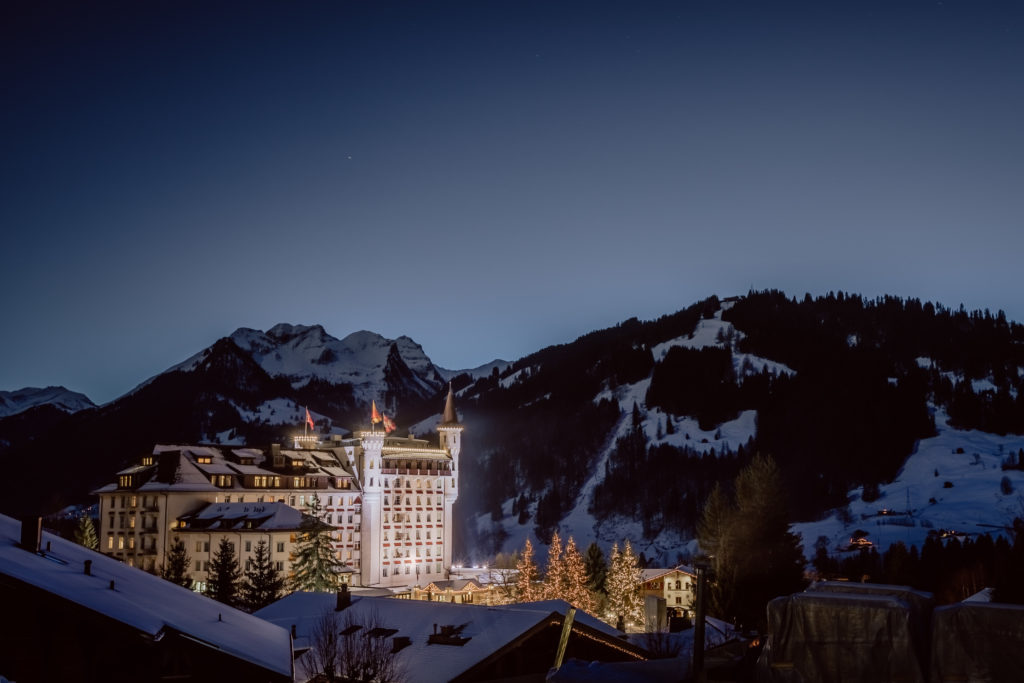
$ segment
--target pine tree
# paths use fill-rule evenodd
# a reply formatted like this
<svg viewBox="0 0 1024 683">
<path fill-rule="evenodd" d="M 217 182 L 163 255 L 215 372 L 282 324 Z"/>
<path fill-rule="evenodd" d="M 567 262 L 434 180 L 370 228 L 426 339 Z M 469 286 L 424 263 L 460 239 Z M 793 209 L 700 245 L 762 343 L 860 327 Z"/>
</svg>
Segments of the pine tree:
<svg viewBox="0 0 1024 683">
<path fill-rule="evenodd" d="M 617 627 L 625 629 L 635 629 L 642 628 L 644 624 L 644 604 L 641 590 L 642 576 L 628 539 L 621 553 L 616 543 L 613 547 L 610 567 L 606 582 L 608 598 L 607 608 L 615 619 Z"/>
<path fill-rule="evenodd" d="M 557 531 L 554 531 L 548 551 L 548 558 L 547 569 L 542 588 L 542 599 L 561 599 L 564 595 L 565 575 L 561 541 Z"/>
<path fill-rule="evenodd" d="M 221 539 L 218 548 L 211 561 L 207 580 L 206 595 L 225 604 L 232 606 L 239 606 L 239 581 L 241 572 L 233 545 L 226 537 Z"/>
<path fill-rule="evenodd" d="M 798 591 L 803 585 L 803 567 L 805 562 L 798 538 L 789 531 L 785 493 L 777 467 L 771 458 L 758 455 L 736 477 L 734 501 L 730 498 L 717 486 L 706 504 L 697 532 L 702 551 L 710 556 L 714 577 L 711 592 L 711 612 L 720 618 L 736 619 L 744 626 L 755 627 L 763 623 L 766 603 L 774 597 Z"/>
<path fill-rule="evenodd" d="M 303 518 L 299 540 L 295 546 L 291 567 L 292 572 L 291 589 L 299 591 L 333 592 L 339 584 L 339 572 L 344 566 L 334 553 L 330 533 L 331 527 L 324 521 L 326 516 L 318 496 L 314 494 L 307 505 L 309 513 Z"/>
<path fill-rule="evenodd" d="M 588 585 L 589 589 L 594 593 L 604 593 L 608 568 L 606 559 L 600 547 L 596 542 L 592 542 L 588 547 L 586 555 L 585 562 Z"/>
<path fill-rule="evenodd" d="M 531 542 L 527 539 L 517 567 L 518 573 L 516 584 L 518 602 L 528 602 L 542 599 L 541 590 L 537 583 L 539 579 L 539 574 L 536 566 L 533 561 L 533 550 Z"/>
<path fill-rule="evenodd" d="M 594 597 L 588 586 L 586 569 L 583 558 L 576 546 L 574 539 L 570 536 L 567 542 L 562 562 L 564 577 L 564 583 L 560 597 L 576 607 L 589 613 L 594 614 L 596 607 Z"/>
<path fill-rule="evenodd" d="M 79 518 L 77 526 L 74 532 L 74 541 L 79 544 L 87 548 L 98 551 L 99 547 L 98 536 L 92 518 L 83 513 Z"/>
<path fill-rule="evenodd" d="M 172 545 L 166 557 L 166 564 L 161 566 L 161 577 L 183 587 L 191 589 L 193 582 L 189 570 L 191 563 L 191 559 L 187 553 L 184 542 L 180 541 Z"/>
<path fill-rule="evenodd" d="M 274 568 L 271 557 L 269 544 L 265 540 L 261 540 L 256 544 L 255 553 L 250 566 L 245 572 L 241 592 L 243 606 L 250 611 L 255 611 L 277 600 L 283 591 L 285 584 L 285 578 Z"/>
</svg>

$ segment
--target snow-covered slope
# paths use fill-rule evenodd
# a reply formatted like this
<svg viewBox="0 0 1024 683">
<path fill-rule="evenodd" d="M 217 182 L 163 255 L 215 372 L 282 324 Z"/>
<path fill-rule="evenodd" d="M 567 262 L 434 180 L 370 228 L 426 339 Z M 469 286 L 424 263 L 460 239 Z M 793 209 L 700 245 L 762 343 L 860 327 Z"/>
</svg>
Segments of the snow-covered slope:
<svg viewBox="0 0 1024 683">
<path fill-rule="evenodd" d="M 80 393 L 71 391 L 62 386 L 52 386 L 44 388 L 27 387 L 14 391 L 0 391 L 0 418 L 16 414 L 39 405 L 50 404 L 67 413 L 73 413 L 80 410 L 94 408 L 95 404 L 86 396 Z"/>
<path fill-rule="evenodd" d="M 386 381 L 392 347 L 410 372 L 418 394 L 427 395 L 440 390 L 445 381 L 419 344 L 405 335 L 392 340 L 370 331 L 355 332 L 340 340 L 330 335 L 319 325 L 306 326 L 281 323 L 264 332 L 248 328 L 239 328 L 229 337 L 239 348 L 247 353 L 272 377 L 286 377 L 294 388 L 301 388 L 314 379 L 330 383 L 351 385 L 355 399 L 368 401 L 379 396 Z M 209 351 L 204 350 L 167 370 L 189 372 L 200 366 Z"/>
<path fill-rule="evenodd" d="M 466 374 L 470 376 L 473 380 L 483 377 L 491 375 L 495 368 L 499 373 L 503 373 L 512 363 L 499 359 L 495 360 L 472 369 L 453 370 L 439 367 L 437 367 L 437 371 L 445 381 L 447 381 L 459 375 Z"/>
<path fill-rule="evenodd" d="M 944 412 L 936 411 L 937 435 L 921 441 L 893 482 L 880 487 L 878 500 L 865 502 L 861 488 L 851 492 L 851 501 L 845 511 L 838 511 L 822 521 L 796 524 L 791 528 L 803 537 L 805 555 L 812 558 L 818 538 L 824 537 L 830 552 L 840 552 L 847 548 L 855 531 L 866 531 L 868 540 L 875 544 L 881 552 L 897 541 L 920 548 L 929 534 L 968 536 L 991 533 L 1007 533 L 1014 516 L 1024 516 L 1024 470 L 1002 470 L 1003 460 L 1024 447 L 1024 435 L 1001 436 L 973 430 L 961 430 L 950 427 Z M 1002 482 L 1005 476 L 1009 488 Z"/>
</svg>

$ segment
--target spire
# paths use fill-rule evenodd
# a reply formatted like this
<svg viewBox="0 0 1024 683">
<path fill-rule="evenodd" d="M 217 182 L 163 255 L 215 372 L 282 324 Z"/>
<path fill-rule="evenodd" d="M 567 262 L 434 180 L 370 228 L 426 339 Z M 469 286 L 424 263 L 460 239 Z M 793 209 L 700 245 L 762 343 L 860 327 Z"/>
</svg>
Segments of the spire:
<svg viewBox="0 0 1024 683">
<path fill-rule="evenodd" d="M 443 414 L 441 424 L 444 425 L 454 425 L 458 424 L 458 418 L 454 406 L 454 395 L 451 383 L 449 381 L 449 389 Z"/>
</svg>

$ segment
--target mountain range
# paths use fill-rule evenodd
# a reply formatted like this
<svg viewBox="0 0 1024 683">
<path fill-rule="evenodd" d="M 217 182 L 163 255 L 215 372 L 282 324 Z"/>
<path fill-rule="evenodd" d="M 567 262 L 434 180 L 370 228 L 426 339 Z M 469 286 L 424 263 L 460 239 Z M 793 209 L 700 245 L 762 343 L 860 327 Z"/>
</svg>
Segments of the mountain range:
<svg viewBox="0 0 1024 683">
<path fill-rule="evenodd" d="M 1024 444 L 1024 328 L 1000 313 L 970 312 L 890 296 L 872 300 L 842 293 L 798 299 L 773 290 L 722 300 L 712 297 L 654 321 L 629 320 L 511 362 L 497 361 L 466 372 L 438 368 L 409 336 L 391 340 L 366 330 L 335 339 L 320 326 L 279 324 L 264 332 L 243 327 L 102 407 L 61 388 L 0 393 L 0 455 L 8 471 L 0 485 L 0 507 L 9 512 L 50 512 L 72 503 L 87 502 L 89 489 L 109 481 L 115 471 L 159 442 L 202 442 L 261 445 L 284 441 L 302 425 L 307 406 L 320 433 L 340 432 L 367 427 L 371 399 L 404 429 L 423 435 L 435 425 L 448 382 L 456 389 L 461 420 L 467 425 L 463 493 L 458 504 L 457 552 L 478 559 L 520 547 L 527 536 L 543 544 L 555 528 L 583 543 L 596 539 L 606 545 L 628 537 L 652 559 L 672 561 L 689 550 L 703 502 L 715 482 L 727 483 L 756 451 L 774 456 L 789 487 L 802 494 L 790 497 L 791 517 L 806 524 L 805 548 L 821 535 L 839 544 L 851 525 L 897 491 L 919 491 L 905 506 L 921 514 L 944 504 L 930 482 L 906 482 L 907 472 L 940 471 L 914 460 L 922 454 L 960 448 L 986 466 L 965 469 L 963 474 L 1008 477 L 1009 494 L 992 485 L 991 515 L 972 522 L 1004 526 L 1024 477 L 1016 453 Z M 960 467 L 943 461 L 942 471 L 959 473 Z"/>
</svg>

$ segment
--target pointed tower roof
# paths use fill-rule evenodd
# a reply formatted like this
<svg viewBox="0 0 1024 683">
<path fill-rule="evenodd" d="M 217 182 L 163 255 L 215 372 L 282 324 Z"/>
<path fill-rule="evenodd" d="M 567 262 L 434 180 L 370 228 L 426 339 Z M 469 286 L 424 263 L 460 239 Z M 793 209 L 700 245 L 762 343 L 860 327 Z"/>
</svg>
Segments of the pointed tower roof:
<svg viewBox="0 0 1024 683">
<path fill-rule="evenodd" d="M 442 417 L 441 426 L 456 426 L 459 424 L 457 415 L 454 406 L 454 394 L 451 383 L 449 383 L 449 391 L 447 397 L 443 415 Z"/>
</svg>

